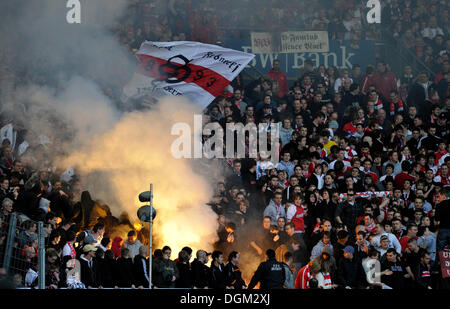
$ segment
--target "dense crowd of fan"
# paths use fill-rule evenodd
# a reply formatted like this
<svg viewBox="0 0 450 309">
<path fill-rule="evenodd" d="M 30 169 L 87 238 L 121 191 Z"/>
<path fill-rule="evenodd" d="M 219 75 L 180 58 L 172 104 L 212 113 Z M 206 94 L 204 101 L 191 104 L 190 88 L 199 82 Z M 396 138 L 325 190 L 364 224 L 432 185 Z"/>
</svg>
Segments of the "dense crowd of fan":
<svg viewBox="0 0 450 309">
<path fill-rule="evenodd" d="M 382 18 L 390 22 L 383 24 L 426 65 L 419 73 L 410 65 L 396 75 L 383 60 L 363 68 L 354 63 L 352 69 L 318 66 L 307 60 L 300 70 L 298 80 L 290 82 L 275 59 L 271 70 L 256 80 L 244 80 L 242 74 L 232 82 L 232 92 L 216 98 L 204 113 L 209 122 L 217 122 L 226 129 L 226 123 L 280 123 L 280 162 L 275 164 L 263 153 L 258 153 L 258 158 L 223 161 L 226 177 L 218 183 L 210 205 L 218 215 L 220 227 L 214 253 L 199 250 L 191 263 L 192 249 L 183 247 L 176 261 L 171 260 L 171 248 L 166 246 L 153 252 L 153 286 L 160 288 L 252 288 L 260 281 L 261 287 L 278 288 L 436 288 L 449 287 L 441 277 L 438 252 L 448 250 L 450 234 L 449 189 L 450 148 L 448 119 L 450 114 L 448 3 L 435 1 L 392 1 L 383 10 Z M 5 251 L 9 219 L 13 211 L 18 215 L 20 228 L 13 254 L 23 262 L 12 265 L 18 275 L 17 285 L 37 286 L 37 246 L 36 221 L 44 221 L 46 253 L 46 286 L 50 288 L 115 287 L 149 287 L 148 250 L 131 226 L 126 240 L 109 237 L 106 221 L 96 222 L 100 212 L 113 221 L 108 206 L 96 205 L 71 172 L 52 169 L 51 165 L 39 166 L 52 146 L 36 134 L 36 140 L 24 143 L 25 130 L 11 119 L 2 117 L 1 127 L 7 134 L 2 136 L 0 198 L 2 204 L 0 248 Z M 331 38 L 349 40 L 376 39 L 380 28 L 366 24 L 363 6 L 357 1 L 341 1 L 300 2 L 276 1 L 270 8 L 253 5 L 253 1 L 244 1 L 247 9 L 257 10 L 253 15 L 215 1 L 170 1 L 167 9 L 151 1 L 136 1 L 123 21 L 113 29 L 120 41 L 132 51 L 146 39 L 156 41 L 189 40 L 214 43 L 225 37 L 248 37 L 249 31 L 268 19 L 274 30 L 295 29 L 327 30 Z M 239 257 L 244 254 L 260 264 L 249 283 L 243 280 L 239 268 Z M 380 262 L 381 282 L 368 282 L 367 260 Z M 117 102 L 121 92 L 116 84 L 113 89 L 105 87 L 105 93 Z M 71 269 L 79 269 L 80 278 L 71 275 Z M 17 84 L 25 78 L 17 72 Z M 211 267 L 205 266 L 212 255 Z"/>
</svg>

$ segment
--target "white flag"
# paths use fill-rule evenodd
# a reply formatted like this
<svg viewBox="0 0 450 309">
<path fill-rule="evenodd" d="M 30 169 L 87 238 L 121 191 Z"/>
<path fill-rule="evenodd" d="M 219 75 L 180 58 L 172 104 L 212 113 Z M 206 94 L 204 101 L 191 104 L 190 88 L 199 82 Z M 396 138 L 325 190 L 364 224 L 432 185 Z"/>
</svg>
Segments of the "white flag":
<svg viewBox="0 0 450 309">
<path fill-rule="evenodd" d="M 140 63 L 138 68 L 131 81 L 124 87 L 123 92 L 126 99 L 150 96 L 157 98 L 168 95 L 182 95 L 199 104 L 204 108 L 210 104 L 217 96 L 222 95 L 224 90 L 229 84 L 245 67 L 254 57 L 255 55 L 213 45 L 187 41 L 165 42 L 154 42 L 146 41 L 141 46 L 136 55 Z"/>
</svg>

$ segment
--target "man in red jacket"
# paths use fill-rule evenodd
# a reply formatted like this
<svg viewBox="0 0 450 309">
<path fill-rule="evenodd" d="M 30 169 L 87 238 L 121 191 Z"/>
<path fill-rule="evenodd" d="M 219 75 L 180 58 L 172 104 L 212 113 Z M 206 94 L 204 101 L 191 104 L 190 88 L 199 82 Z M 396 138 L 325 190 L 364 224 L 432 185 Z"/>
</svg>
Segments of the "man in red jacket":
<svg viewBox="0 0 450 309">
<path fill-rule="evenodd" d="M 280 68 L 280 62 L 277 58 L 273 62 L 273 66 L 271 70 L 266 74 L 272 79 L 270 80 L 278 82 L 279 90 L 278 95 L 281 99 L 282 98 L 287 94 L 289 90 L 288 87 L 288 83 L 287 78 L 285 74 Z"/>
<path fill-rule="evenodd" d="M 374 73 L 373 78 L 373 82 L 376 87 L 376 88 L 386 99 L 390 97 L 390 92 L 393 90 L 397 90 L 397 87 L 396 78 L 394 74 L 386 69 L 386 64 L 382 61 L 378 61 L 377 64 L 377 71 Z"/>
</svg>

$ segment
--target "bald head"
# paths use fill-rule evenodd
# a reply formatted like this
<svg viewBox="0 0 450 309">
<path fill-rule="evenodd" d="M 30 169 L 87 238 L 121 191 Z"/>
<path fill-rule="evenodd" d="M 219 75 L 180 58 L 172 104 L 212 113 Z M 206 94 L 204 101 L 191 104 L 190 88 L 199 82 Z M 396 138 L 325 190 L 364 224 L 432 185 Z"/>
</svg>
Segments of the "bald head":
<svg viewBox="0 0 450 309">
<path fill-rule="evenodd" d="M 139 254 L 145 257 L 147 256 L 147 253 L 148 251 L 146 246 L 141 246 L 139 249 Z"/>
</svg>

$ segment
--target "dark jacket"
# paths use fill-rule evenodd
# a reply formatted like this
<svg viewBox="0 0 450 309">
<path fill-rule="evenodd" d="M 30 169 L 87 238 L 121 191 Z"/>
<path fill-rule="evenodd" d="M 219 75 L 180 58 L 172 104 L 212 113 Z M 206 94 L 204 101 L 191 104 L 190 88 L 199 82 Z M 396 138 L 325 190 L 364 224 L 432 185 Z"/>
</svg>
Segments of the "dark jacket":
<svg viewBox="0 0 450 309">
<path fill-rule="evenodd" d="M 100 280 L 100 285 L 107 288 L 111 288 L 115 286 L 116 284 L 114 274 L 115 270 L 115 266 L 116 260 L 105 257 L 104 259 L 101 259 L 101 263 L 99 264 Z"/>
<path fill-rule="evenodd" d="M 226 287 L 226 278 L 225 267 L 222 263 L 218 266 L 215 266 L 212 262 L 210 269 L 210 273 L 209 286 L 210 288 L 219 289 L 225 289 Z"/>
<path fill-rule="evenodd" d="M 204 264 L 195 258 L 194 260 L 191 264 L 192 280 L 193 286 L 197 288 L 203 288 L 208 286 L 209 282 L 208 283 L 210 269 Z"/>
<path fill-rule="evenodd" d="M 80 265 L 80 279 L 83 284 L 87 287 L 89 286 L 94 287 L 98 287 L 99 285 L 98 263 L 97 259 L 92 258 L 91 261 L 91 267 L 89 267 L 88 263 L 89 262 L 82 257 L 79 259 Z"/>
<path fill-rule="evenodd" d="M 386 270 L 387 269 L 391 270 L 393 273 L 392 275 L 382 275 L 381 277 L 381 281 L 390 287 L 394 289 L 404 289 L 405 287 L 405 280 L 404 276 L 406 272 L 404 265 L 401 264 L 403 263 L 397 262 L 393 263 L 386 260 L 382 265 L 381 270 L 382 271 Z"/>
<path fill-rule="evenodd" d="M 179 277 L 176 282 L 175 286 L 178 288 L 191 288 L 193 287 L 192 278 L 192 274 L 191 269 L 189 263 L 185 263 L 177 262 L 176 265 L 178 269 L 179 275 Z"/>
<path fill-rule="evenodd" d="M 362 277 L 364 273 L 360 260 L 354 257 L 350 260 L 345 258 L 340 259 L 338 266 L 337 284 L 342 285 L 342 287 L 348 286 L 352 288 L 358 288 L 362 286 L 364 281 Z"/>
<path fill-rule="evenodd" d="M 149 287 L 149 260 L 144 257 L 140 255 L 136 255 L 134 258 L 133 263 L 133 267 L 135 282 L 136 286 L 142 286 L 145 288 Z"/>
<path fill-rule="evenodd" d="M 127 258 L 121 257 L 117 259 L 116 264 L 116 272 L 115 270 L 116 278 L 116 283 L 118 287 L 130 287 L 134 284 L 135 280 L 133 272 L 133 267 L 132 258 Z"/>
<path fill-rule="evenodd" d="M 339 203 L 339 204 L 336 210 L 335 217 L 340 217 L 342 221 L 347 227 L 350 232 L 350 233 L 354 233 L 357 218 L 362 215 L 363 211 L 361 204 L 356 201 L 355 201 L 353 206 L 346 201 L 345 202 Z"/>
<path fill-rule="evenodd" d="M 245 282 L 242 278 L 242 274 L 238 266 L 234 265 L 230 262 L 229 261 L 225 267 L 226 282 L 226 286 L 233 286 L 235 290 L 236 289 L 242 289 L 243 286 L 246 286 Z"/>
<path fill-rule="evenodd" d="M 414 273 L 413 273 L 416 280 L 416 283 L 419 288 L 423 289 L 427 289 L 428 286 L 432 286 L 432 284 L 431 271 L 429 267 L 422 265 L 424 264 L 419 264 L 419 265 Z"/>
<path fill-rule="evenodd" d="M 334 223 L 335 213 L 337 206 L 335 203 L 330 200 L 328 203 L 324 200 L 323 200 L 315 207 L 314 212 L 314 217 L 317 218 L 317 217 L 323 220 L 327 219 Z"/>
<path fill-rule="evenodd" d="M 153 264 L 153 284 L 158 287 L 163 288 L 175 288 L 175 281 L 171 281 L 174 275 L 178 280 L 179 274 L 178 269 L 175 262 L 169 259 L 161 259 L 156 260 Z"/>
<path fill-rule="evenodd" d="M 285 281 L 285 274 L 283 265 L 275 259 L 270 259 L 266 261 L 261 263 L 253 276 L 249 285 L 247 289 L 253 289 L 259 281 L 260 283 L 260 289 L 282 289 Z"/>
</svg>

